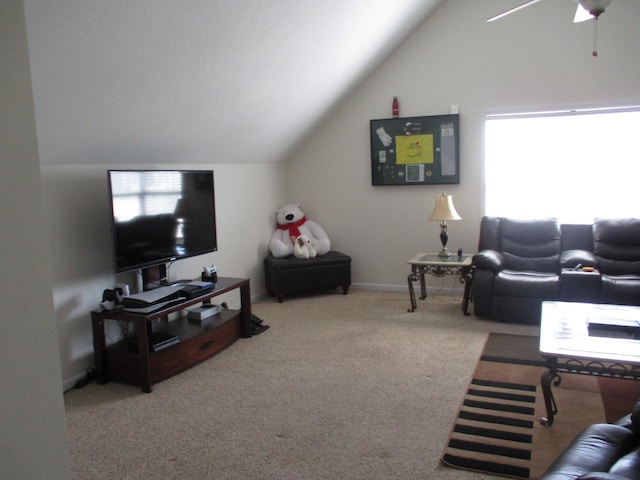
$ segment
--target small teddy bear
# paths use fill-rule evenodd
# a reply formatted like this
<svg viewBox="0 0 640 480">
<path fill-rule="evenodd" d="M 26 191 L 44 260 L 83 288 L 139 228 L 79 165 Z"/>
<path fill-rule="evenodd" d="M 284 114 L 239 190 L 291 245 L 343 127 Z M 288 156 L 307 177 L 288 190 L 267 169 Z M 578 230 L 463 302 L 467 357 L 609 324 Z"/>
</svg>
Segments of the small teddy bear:
<svg viewBox="0 0 640 480">
<path fill-rule="evenodd" d="M 299 205 L 287 204 L 278 209 L 276 213 L 276 221 L 277 227 L 271 238 L 269 245 L 269 250 L 274 257 L 279 258 L 295 255 L 294 248 L 298 249 L 298 253 L 303 256 L 300 258 L 309 258 L 313 256 L 320 256 L 329 252 L 331 245 L 330 239 L 324 229 L 315 222 L 307 219 Z M 315 255 L 304 256 L 304 245 L 299 245 L 298 240 L 302 236 L 304 236 L 303 241 L 306 245 L 306 250 L 315 252 Z"/>
<path fill-rule="evenodd" d="M 318 256 L 316 251 L 311 244 L 309 238 L 304 235 L 299 235 L 293 245 L 293 255 L 298 258 L 312 258 Z"/>
</svg>

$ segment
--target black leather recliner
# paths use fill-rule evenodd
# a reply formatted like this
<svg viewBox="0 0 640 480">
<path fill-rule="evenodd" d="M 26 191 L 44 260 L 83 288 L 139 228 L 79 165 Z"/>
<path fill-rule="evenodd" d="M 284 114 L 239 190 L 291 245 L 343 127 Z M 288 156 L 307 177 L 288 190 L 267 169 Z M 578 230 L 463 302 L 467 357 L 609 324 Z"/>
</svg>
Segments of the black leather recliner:
<svg viewBox="0 0 640 480">
<path fill-rule="evenodd" d="M 635 405 L 632 413 L 624 417 L 614 424 L 595 424 L 591 425 L 581 432 L 550 466 L 540 480 L 640 480 L 640 400 Z"/>
<path fill-rule="evenodd" d="M 474 256 L 473 289 L 474 312 L 478 316 L 486 316 L 497 320 L 527 323 L 539 323 L 541 301 L 560 299 L 560 264 L 561 242 L 560 226 L 557 220 L 552 218 L 540 220 L 522 220 L 494 217 L 482 217 L 481 234 L 479 245 L 479 253 Z"/>
</svg>

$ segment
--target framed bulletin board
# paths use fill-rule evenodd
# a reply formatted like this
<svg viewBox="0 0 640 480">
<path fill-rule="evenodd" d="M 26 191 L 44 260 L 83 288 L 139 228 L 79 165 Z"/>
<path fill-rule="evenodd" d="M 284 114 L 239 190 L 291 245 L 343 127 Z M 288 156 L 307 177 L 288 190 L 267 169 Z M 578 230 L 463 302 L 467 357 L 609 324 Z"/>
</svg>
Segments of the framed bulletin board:
<svg viewBox="0 0 640 480">
<path fill-rule="evenodd" d="M 370 121 L 372 185 L 459 184 L 459 114 L 446 115 L 381 119 Z"/>
</svg>

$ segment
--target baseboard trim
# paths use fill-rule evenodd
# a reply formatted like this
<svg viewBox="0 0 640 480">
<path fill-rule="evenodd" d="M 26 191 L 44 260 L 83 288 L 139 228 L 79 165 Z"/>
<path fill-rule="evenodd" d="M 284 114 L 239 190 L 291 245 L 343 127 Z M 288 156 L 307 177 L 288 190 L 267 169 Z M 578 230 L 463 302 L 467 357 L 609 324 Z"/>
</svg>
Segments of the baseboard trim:
<svg viewBox="0 0 640 480">
<path fill-rule="evenodd" d="M 398 292 L 405 292 L 408 296 L 408 285 L 377 284 L 365 283 L 354 283 L 350 286 L 355 289 Z M 463 288 L 441 287 L 431 287 L 427 286 L 427 295 L 439 294 L 456 295 L 462 297 L 464 292 Z M 414 285 L 414 290 L 417 296 L 420 294 L 419 285 Z"/>
</svg>

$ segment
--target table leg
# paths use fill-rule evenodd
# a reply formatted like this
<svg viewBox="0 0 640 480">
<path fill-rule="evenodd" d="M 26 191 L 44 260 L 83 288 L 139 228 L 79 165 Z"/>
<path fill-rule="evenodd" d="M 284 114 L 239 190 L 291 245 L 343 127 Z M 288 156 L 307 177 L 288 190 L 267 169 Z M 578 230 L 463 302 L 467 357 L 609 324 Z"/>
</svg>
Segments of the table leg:
<svg viewBox="0 0 640 480">
<path fill-rule="evenodd" d="M 557 359 L 551 359 L 549 369 L 544 372 L 541 377 L 541 384 L 545 405 L 547 412 L 547 416 L 541 419 L 541 424 L 545 426 L 553 426 L 554 418 L 558 412 L 557 405 L 555 401 L 551 387 L 551 385 L 557 386 L 561 383 L 561 378 L 557 372 L 554 365 L 557 361 Z"/>
<path fill-rule="evenodd" d="M 468 273 L 462 273 L 460 277 L 460 281 L 464 284 L 464 291 L 462 305 L 462 311 L 464 315 L 469 316 L 468 307 L 470 300 L 471 294 L 472 276 Z"/>
<path fill-rule="evenodd" d="M 407 312 L 414 312 L 417 307 L 417 303 L 414 290 L 413 283 L 419 279 L 419 277 L 416 272 L 412 272 L 408 277 L 408 286 L 410 298 L 411 305 Z"/>
<path fill-rule="evenodd" d="M 149 352 L 149 334 L 151 330 L 151 324 L 147 324 L 140 322 L 136 325 L 137 331 L 137 339 L 139 363 L 141 390 L 145 393 L 150 393 L 152 390 L 151 386 Z"/>
<path fill-rule="evenodd" d="M 104 329 L 104 321 L 96 316 L 92 315 L 92 325 L 93 335 L 94 351 L 96 367 L 96 376 L 98 385 L 107 383 L 108 379 L 105 356 L 106 343 Z"/>
<path fill-rule="evenodd" d="M 249 281 L 245 281 L 247 282 L 240 288 L 241 305 L 242 327 L 242 337 L 247 338 L 251 337 L 253 333 L 251 302 L 250 285 Z"/>
<path fill-rule="evenodd" d="M 427 297 L 427 292 L 426 287 L 425 276 L 423 271 L 420 271 L 419 274 L 420 282 L 421 294 L 420 299 L 424 301 Z"/>
</svg>

